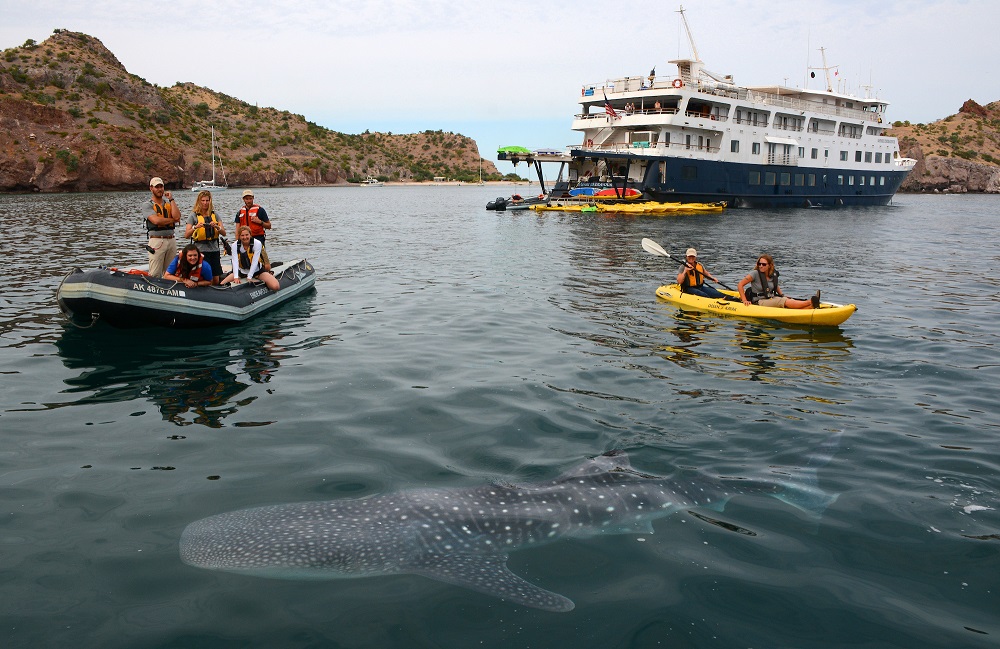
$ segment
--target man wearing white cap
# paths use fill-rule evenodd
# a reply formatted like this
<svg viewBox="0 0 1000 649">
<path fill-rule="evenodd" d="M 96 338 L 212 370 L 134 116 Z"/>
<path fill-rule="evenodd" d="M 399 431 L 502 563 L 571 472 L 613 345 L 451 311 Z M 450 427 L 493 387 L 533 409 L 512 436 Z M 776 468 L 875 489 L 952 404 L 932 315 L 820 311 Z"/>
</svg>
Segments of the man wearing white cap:
<svg viewBox="0 0 1000 649">
<path fill-rule="evenodd" d="M 237 226 L 237 231 L 240 226 L 246 226 L 250 228 L 253 238 L 259 240 L 262 246 L 261 260 L 266 271 L 270 271 L 271 266 L 266 251 L 263 247 L 266 242 L 266 231 L 272 227 L 267 214 L 263 207 L 255 203 L 253 190 L 247 189 L 242 193 L 244 205 L 238 212 L 235 219 Z"/>
<path fill-rule="evenodd" d="M 163 179 L 154 176 L 150 181 L 151 198 L 140 205 L 140 213 L 144 220 L 148 238 L 147 246 L 149 265 L 149 274 L 154 277 L 161 277 L 167 265 L 176 255 L 177 249 L 174 229 L 180 220 L 180 212 L 170 191 L 165 191 Z"/>
<path fill-rule="evenodd" d="M 689 248 L 686 252 L 686 263 L 680 267 L 677 277 L 677 281 L 683 292 L 713 299 L 726 299 L 726 295 L 722 293 L 712 286 L 704 283 L 706 277 L 715 282 L 719 281 L 697 261 L 697 249 Z"/>
</svg>

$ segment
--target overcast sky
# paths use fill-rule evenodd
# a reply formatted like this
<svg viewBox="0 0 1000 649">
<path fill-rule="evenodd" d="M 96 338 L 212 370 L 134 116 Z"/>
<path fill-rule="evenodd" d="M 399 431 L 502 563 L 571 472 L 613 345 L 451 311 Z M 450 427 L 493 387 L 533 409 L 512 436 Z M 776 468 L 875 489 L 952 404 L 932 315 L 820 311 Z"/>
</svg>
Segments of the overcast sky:
<svg viewBox="0 0 1000 649">
<path fill-rule="evenodd" d="M 357 134 L 366 130 L 400 133 L 442 129 L 476 138 L 482 156 L 493 161 L 498 145 L 563 148 L 580 140 L 570 128 L 581 86 L 624 76 L 646 76 L 654 65 L 659 75 L 673 75 L 677 69 L 667 61 L 691 53 L 674 4 L 660 0 L 625 0 L 617 2 L 430 0 L 266 0 L 176 1 L 150 4 L 124 0 L 50 1 L 0 0 L 0 49 L 46 39 L 59 27 L 100 38 L 130 72 L 161 86 L 190 81 L 252 103 L 290 111 L 333 130 Z M 828 65 L 838 65 L 843 90 L 862 95 L 867 91 L 889 102 L 889 121 L 929 122 L 954 113 L 969 97 L 983 104 L 1000 99 L 999 0 L 690 0 L 684 6 L 700 57 L 711 71 L 733 75 L 738 85 L 805 84 L 808 66 L 820 66 L 819 47 L 826 48 Z"/>
</svg>

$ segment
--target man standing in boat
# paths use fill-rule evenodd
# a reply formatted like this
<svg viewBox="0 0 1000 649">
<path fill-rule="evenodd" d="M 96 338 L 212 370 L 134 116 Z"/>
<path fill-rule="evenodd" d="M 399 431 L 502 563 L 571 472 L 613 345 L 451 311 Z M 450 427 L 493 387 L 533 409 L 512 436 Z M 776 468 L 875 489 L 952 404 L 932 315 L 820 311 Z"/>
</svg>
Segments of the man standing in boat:
<svg viewBox="0 0 1000 649">
<path fill-rule="evenodd" d="M 154 277 L 161 277 L 167 265 L 176 255 L 177 249 L 174 229 L 181 219 L 180 211 L 170 191 L 165 191 L 163 179 L 154 176 L 150 181 L 151 198 L 140 205 L 140 214 L 144 219 L 148 237 L 146 248 L 148 252 L 149 274 Z"/>
<path fill-rule="evenodd" d="M 254 203 L 254 195 L 252 190 L 248 189 L 243 192 L 244 207 L 240 208 L 235 219 L 237 226 L 245 226 L 250 228 L 252 237 L 260 242 L 262 247 L 261 260 L 264 270 L 270 271 L 271 267 L 265 246 L 266 231 L 272 227 L 266 212 L 262 207 Z"/>
</svg>

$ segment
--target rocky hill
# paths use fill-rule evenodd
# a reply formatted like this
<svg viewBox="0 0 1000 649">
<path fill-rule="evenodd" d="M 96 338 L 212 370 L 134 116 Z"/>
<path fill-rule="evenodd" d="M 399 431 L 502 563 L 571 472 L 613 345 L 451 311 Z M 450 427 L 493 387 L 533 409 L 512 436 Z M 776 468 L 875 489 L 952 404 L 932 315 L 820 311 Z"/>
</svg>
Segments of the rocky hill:
<svg viewBox="0 0 1000 649">
<path fill-rule="evenodd" d="M 213 126 L 229 184 L 239 186 L 276 186 L 350 183 L 371 175 L 383 180 L 420 181 L 440 176 L 453 180 L 479 181 L 480 161 L 477 145 L 471 138 L 449 132 L 429 131 L 412 134 L 368 133 L 357 135 L 334 132 L 287 111 L 261 107 L 186 82 L 162 89 L 129 72 L 99 40 L 88 35 L 58 29 L 42 43 L 32 42 L 0 52 L 0 191 L 70 191 L 144 189 L 151 175 L 161 176 L 171 188 L 187 187 L 198 180 L 211 179 L 211 130 Z M 482 161 L 484 180 L 501 179 L 493 162 Z"/>
<path fill-rule="evenodd" d="M 963 193 L 967 192 L 1000 193 L 1000 101 L 983 106 L 970 99 L 963 104 L 958 113 L 929 124 L 894 123 L 892 133 L 900 140 L 901 155 L 917 159 L 917 165 L 901 186 L 901 192 L 944 192 Z"/>
</svg>

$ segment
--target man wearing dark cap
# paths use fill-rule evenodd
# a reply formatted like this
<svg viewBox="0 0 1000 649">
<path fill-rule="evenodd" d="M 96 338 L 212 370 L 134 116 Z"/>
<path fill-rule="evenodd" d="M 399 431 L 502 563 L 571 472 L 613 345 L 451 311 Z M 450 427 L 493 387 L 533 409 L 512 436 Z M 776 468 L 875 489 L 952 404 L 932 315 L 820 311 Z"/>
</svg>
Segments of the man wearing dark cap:
<svg viewBox="0 0 1000 649">
<path fill-rule="evenodd" d="M 170 191 L 165 191 L 163 179 L 154 176 L 150 181 L 151 198 L 140 205 L 140 213 L 144 220 L 148 238 L 146 248 L 148 252 L 149 274 L 154 277 L 161 277 L 170 261 L 176 256 L 177 249 L 174 229 L 180 220 L 180 212 Z"/>
<path fill-rule="evenodd" d="M 247 189 L 242 193 L 244 205 L 238 212 L 235 219 L 236 226 L 246 226 L 250 228 L 253 237 L 262 243 L 261 260 L 266 271 L 270 271 L 271 268 L 265 247 L 266 231 L 272 227 L 265 209 L 254 202 L 253 190 Z"/>
</svg>

